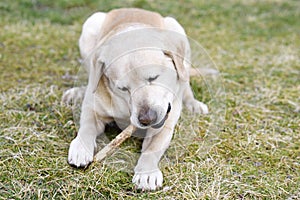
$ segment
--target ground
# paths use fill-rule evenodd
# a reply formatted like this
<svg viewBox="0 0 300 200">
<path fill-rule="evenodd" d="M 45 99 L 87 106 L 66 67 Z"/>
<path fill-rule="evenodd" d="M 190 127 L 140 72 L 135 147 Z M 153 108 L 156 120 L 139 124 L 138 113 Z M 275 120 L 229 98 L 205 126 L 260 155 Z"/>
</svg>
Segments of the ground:
<svg viewBox="0 0 300 200">
<path fill-rule="evenodd" d="M 234 0 L 224 1 L 219 0 L 159 1 L 132 0 L 124 1 L 61 0 L 57 1 L 35 0 L 1 0 L 0 5 L 0 72 L 1 81 L 0 88 L 0 187 L 1 199 L 165 199 L 300 199 L 300 97 L 300 2 L 295 0 L 283 1 L 279 0 L 243 1 Z M 103 163 L 94 163 L 86 169 L 74 169 L 67 164 L 67 155 L 69 144 L 76 134 L 78 120 L 70 108 L 60 103 L 62 92 L 73 86 L 80 69 L 80 58 L 77 44 L 82 24 L 87 17 L 95 11 L 105 11 L 120 7 L 138 7 L 156 11 L 176 18 L 185 28 L 189 36 L 200 45 L 194 46 L 194 57 L 199 65 L 207 62 L 218 68 L 220 72 L 218 77 L 193 78 L 191 82 L 196 97 L 208 104 L 211 114 L 206 116 L 192 116 L 184 111 L 176 129 L 173 141 L 160 166 L 165 177 L 163 189 L 153 192 L 136 191 L 131 182 L 135 159 L 138 154 L 140 141 L 133 138 L 124 143 L 118 152 Z"/>
</svg>

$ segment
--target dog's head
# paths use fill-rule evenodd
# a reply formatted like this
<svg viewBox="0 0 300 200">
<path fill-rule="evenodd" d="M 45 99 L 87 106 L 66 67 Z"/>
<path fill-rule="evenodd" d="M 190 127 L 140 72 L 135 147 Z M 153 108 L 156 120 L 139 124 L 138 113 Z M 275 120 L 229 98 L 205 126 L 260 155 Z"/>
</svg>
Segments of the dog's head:
<svg viewBox="0 0 300 200">
<path fill-rule="evenodd" d="M 142 129 L 149 128 L 161 128 L 164 124 L 169 114 L 172 110 L 172 104 L 179 94 L 179 88 L 181 83 L 189 80 L 187 68 L 184 64 L 184 54 L 182 53 L 183 47 L 178 47 L 177 51 L 164 50 L 160 48 L 150 48 L 146 47 L 132 50 L 122 54 L 116 58 L 107 62 L 108 56 L 101 56 L 95 58 L 94 70 L 90 71 L 89 85 L 95 90 L 102 75 L 107 81 L 107 86 L 111 92 L 112 96 L 113 106 L 117 110 L 129 110 L 131 123 L 135 126 Z M 107 53 L 108 51 L 113 52 L 112 46 L 106 46 L 106 50 L 102 49 L 102 55 L 104 51 Z"/>
</svg>

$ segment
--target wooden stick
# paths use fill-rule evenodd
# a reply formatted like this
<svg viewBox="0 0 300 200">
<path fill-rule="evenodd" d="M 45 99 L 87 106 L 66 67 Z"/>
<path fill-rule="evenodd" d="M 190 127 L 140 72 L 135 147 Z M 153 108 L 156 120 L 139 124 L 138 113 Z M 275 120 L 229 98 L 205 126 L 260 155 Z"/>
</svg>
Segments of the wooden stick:
<svg viewBox="0 0 300 200">
<path fill-rule="evenodd" d="M 115 139 L 114 139 L 102 149 L 94 156 L 94 160 L 100 162 L 108 156 L 112 154 L 114 150 L 128 138 L 129 138 L 136 129 L 137 128 L 132 125 L 130 125 L 125 129 L 118 135 L 117 135 Z"/>
</svg>

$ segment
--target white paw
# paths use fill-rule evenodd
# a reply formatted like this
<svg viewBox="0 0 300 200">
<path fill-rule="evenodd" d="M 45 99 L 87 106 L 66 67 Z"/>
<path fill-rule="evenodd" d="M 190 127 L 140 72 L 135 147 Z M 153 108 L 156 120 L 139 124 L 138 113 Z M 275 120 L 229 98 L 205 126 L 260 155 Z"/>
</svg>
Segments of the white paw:
<svg viewBox="0 0 300 200">
<path fill-rule="evenodd" d="M 70 105 L 71 103 L 76 104 L 82 102 L 85 93 L 86 87 L 76 87 L 69 89 L 65 91 L 62 97 L 62 102 L 63 102 Z"/>
<path fill-rule="evenodd" d="M 207 105 L 197 100 L 193 100 L 192 102 L 186 104 L 187 109 L 191 112 L 196 113 L 208 114 L 209 113 Z"/>
<path fill-rule="evenodd" d="M 70 145 L 68 157 L 68 163 L 77 167 L 84 167 L 86 166 L 93 161 L 94 149 L 94 145 L 86 145 L 81 141 L 80 137 L 77 136 L 71 143 Z"/>
<path fill-rule="evenodd" d="M 158 169 L 150 172 L 136 172 L 133 178 L 132 182 L 136 185 L 137 189 L 148 190 L 155 190 L 160 187 L 162 186 L 163 181 L 163 177 L 162 172 Z"/>
</svg>

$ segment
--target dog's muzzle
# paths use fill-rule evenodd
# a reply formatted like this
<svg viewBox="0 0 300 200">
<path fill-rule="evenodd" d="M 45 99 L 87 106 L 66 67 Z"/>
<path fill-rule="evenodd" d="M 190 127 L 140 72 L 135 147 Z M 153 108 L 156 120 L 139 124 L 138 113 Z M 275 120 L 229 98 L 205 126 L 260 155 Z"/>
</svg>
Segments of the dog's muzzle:
<svg viewBox="0 0 300 200">
<path fill-rule="evenodd" d="M 146 126 L 151 126 L 151 127 L 156 129 L 161 128 L 164 124 L 168 117 L 168 115 L 171 110 L 171 105 L 169 102 L 167 111 L 164 117 L 159 123 L 155 124 L 154 124 L 157 120 L 157 112 L 147 107 L 145 107 L 141 109 L 138 117 L 139 123 L 143 126 L 148 127 Z"/>
<path fill-rule="evenodd" d="M 162 121 L 157 124 L 151 127 L 157 129 L 161 128 L 164 124 L 168 117 L 169 112 L 171 111 L 171 106 L 169 102 L 168 107 L 168 108 L 165 116 Z"/>
<path fill-rule="evenodd" d="M 140 113 L 139 117 L 139 121 L 141 125 L 146 126 L 151 126 L 153 128 L 158 129 L 162 127 L 167 119 L 168 119 L 169 112 L 171 111 L 171 105 L 169 102 L 167 111 L 163 119 L 158 123 L 154 124 L 156 122 L 157 118 L 157 113 L 154 111 L 150 109 L 147 110 L 147 113 L 143 113 L 144 112 L 143 109 L 142 110 L 143 112 Z M 144 115 L 141 115 L 142 114 Z M 152 125 L 153 124 L 155 125 Z"/>
<path fill-rule="evenodd" d="M 148 126 L 154 123 L 157 119 L 157 112 L 150 108 L 146 106 L 142 108 L 139 113 L 138 118 L 139 123 L 144 126 Z"/>
</svg>

